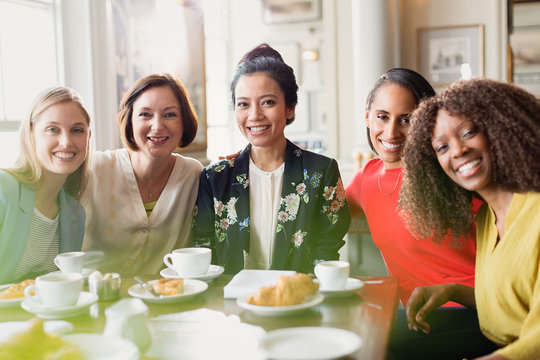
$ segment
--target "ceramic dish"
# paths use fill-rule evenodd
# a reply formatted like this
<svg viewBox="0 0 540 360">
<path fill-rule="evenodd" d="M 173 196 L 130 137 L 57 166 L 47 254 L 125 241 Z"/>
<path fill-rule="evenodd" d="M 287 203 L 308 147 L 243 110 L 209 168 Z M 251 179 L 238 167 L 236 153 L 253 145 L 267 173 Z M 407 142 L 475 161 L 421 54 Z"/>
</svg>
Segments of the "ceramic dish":
<svg viewBox="0 0 540 360">
<path fill-rule="evenodd" d="M 306 296 L 305 301 L 299 304 L 288 306 L 263 306 L 251 304 L 247 302 L 248 296 L 244 296 L 237 299 L 237 304 L 241 307 L 245 309 L 253 312 L 259 315 L 268 316 L 279 316 L 286 315 L 297 312 L 305 310 L 313 307 L 321 303 L 325 299 L 320 293 L 316 293 L 311 295 Z"/>
<path fill-rule="evenodd" d="M 71 334 L 62 336 L 64 340 L 79 347 L 83 353 L 85 360 L 135 360 L 139 359 L 139 350 L 132 342 L 118 337 L 109 337 L 99 334 Z"/>
<path fill-rule="evenodd" d="M 328 327 L 298 327 L 292 328 L 280 329 L 268 332 L 259 342 L 259 347 L 268 358 L 279 360 L 318 360 L 339 358 L 353 353 L 359 349 L 362 343 L 361 338 L 356 334 L 346 330 Z"/>
<path fill-rule="evenodd" d="M 17 305 L 21 303 L 24 298 L 25 297 L 18 297 L 20 298 L 4 299 L 0 299 L 0 308 L 3 307 L 8 307 Z M 4 285 L 0 285 L 0 291 L 6 290 L 7 289 L 14 284 L 6 284 Z"/>
<path fill-rule="evenodd" d="M 38 317 L 48 319 L 56 319 L 69 317 L 78 315 L 86 310 L 98 300 L 98 296 L 92 293 L 82 291 L 76 304 L 72 306 L 57 308 L 51 308 L 47 307 L 40 302 L 30 299 L 24 299 L 21 304 L 21 307 L 28 312 L 36 314 Z"/>
<path fill-rule="evenodd" d="M 354 278 L 348 278 L 346 285 L 344 289 L 336 290 L 328 290 L 323 288 L 319 288 L 319 292 L 323 294 L 326 297 L 333 297 L 348 296 L 353 294 L 364 286 L 364 282 L 362 280 Z M 313 281 L 318 282 L 317 278 Z"/>
<path fill-rule="evenodd" d="M 200 280 L 202 281 L 209 282 L 220 275 L 224 272 L 224 267 L 216 265 L 210 265 L 207 274 L 203 275 L 193 276 L 184 277 L 177 274 L 173 269 L 169 268 L 162 269 L 160 272 L 160 275 L 165 278 L 180 278 Z"/>
<path fill-rule="evenodd" d="M 203 292 L 207 290 L 208 286 L 206 282 L 198 280 L 190 279 L 184 279 L 184 292 L 180 294 L 155 297 L 143 286 L 139 284 L 135 284 L 128 289 L 128 294 L 132 296 L 132 297 L 136 297 L 148 302 L 155 303 L 172 303 L 181 302 L 189 299 L 198 294 Z M 151 286 L 158 280 L 148 281 Z"/>
</svg>

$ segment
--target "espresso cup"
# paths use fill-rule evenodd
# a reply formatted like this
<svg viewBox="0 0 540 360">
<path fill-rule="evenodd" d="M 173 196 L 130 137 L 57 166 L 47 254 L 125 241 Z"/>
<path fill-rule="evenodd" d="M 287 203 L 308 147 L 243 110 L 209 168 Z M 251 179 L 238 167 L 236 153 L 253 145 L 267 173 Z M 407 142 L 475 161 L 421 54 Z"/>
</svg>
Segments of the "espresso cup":
<svg viewBox="0 0 540 360">
<path fill-rule="evenodd" d="M 346 284 L 349 276 L 350 264 L 346 261 L 325 261 L 316 265 L 314 269 L 315 274 L 320 282 L 320 286 L 321 290 L 342 290 L 346 288 Z"/>
<path fill-rule="evenodd" d="M 185 248 L 173 250 L 172 252 L 165 255 L 163 260 L 166 265 L 173 270 L 180 276 L 187 277 L 199 276 L 207 274 L 211 260 L 211 249 L 207 248 L 200 248 L 195 247 L 191 248 Z"/>
<path fill-rule="evenodd" d="M 82 273 L 85 253 L 80 251 L 78 252 L 69 252 L 61 253 L 56 256 L 54 260 L 55 265 L 64 273 Z"/>
<path fill-rule="evenodd" d="M 37 302 L 41 302 L 44 306 L 52 308 L 59 308 L 72 306 L 76 304 L 78 300 L 83 287 L 83 278 L 81 274 L 75 273 L 60 273 L 56 272 L 47 274 L 37 277 L 34 284 L 28 286 L 24 292 L 26 298 L 31 299 Z"/>
</svg>

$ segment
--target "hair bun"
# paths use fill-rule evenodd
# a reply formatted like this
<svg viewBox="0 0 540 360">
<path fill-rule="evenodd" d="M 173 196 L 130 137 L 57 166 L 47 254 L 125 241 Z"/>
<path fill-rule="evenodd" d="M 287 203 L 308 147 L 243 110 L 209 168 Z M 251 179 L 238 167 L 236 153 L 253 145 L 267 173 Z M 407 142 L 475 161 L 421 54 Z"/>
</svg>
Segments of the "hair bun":
<svg viewBox="0 0 540 360">
<path fill-rule="evenodd" d="M 262 43 L 244 55 L 238 64 L 245 62 L 251 61 L 257 58 L 274 58 L 284 63 L 282 56 L 274 49 L 266 43 Z"/>
</svg>

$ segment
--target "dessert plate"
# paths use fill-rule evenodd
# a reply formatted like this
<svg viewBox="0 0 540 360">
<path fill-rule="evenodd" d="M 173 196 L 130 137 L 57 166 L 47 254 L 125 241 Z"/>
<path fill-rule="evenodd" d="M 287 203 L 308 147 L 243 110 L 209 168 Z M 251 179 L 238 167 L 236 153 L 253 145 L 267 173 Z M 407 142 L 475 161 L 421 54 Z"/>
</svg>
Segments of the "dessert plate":
<svg viewBox="0 0 540 360">
<path fill-rule="evenodd" d="M 293 328 L 280 329 L 269 332 L 260 339 L 259 346 L 265 355 L 269 358 L 277 360 L 287 359 L 288 360 L 318 360 L 339 358 L 353 353 L 359 349 L 362 343 L 361 338 L 356 334 L 346 330 L 328 327 L 297 327 Z"/>
<path fill-rule="evenodd" d="M 23 297 L 7 299 L 0 299 L 0 308 L 4 307 L 8 307 L 20 304 L 24 298 L 24 295 Z M 4 285 L 0 285 L 0 291 L 3 291 L 7 289 L 14 284 L 6 284 Z"/>
<path fill-rule="evenodd" d="M 348 278 L 344 289 L 334 290 L 329 290 L 319 287 L 318 291 L 326 297 L 333 297 L 348 296 L 354 293 L 360 289 L 364 286 L 364 282 L 362 280 L 354 278 Z M 316 278 L 314 282 L 319 282 Z"/>
<path fill-rule="evenodd" d="M 160 275 L 165 278 L 176 278 L 193 279 L 208 282 L 222 274 L 224 271 L 224 267 L 216 265 L 210 265 L 207 273 L 203 275 L 191 276 L 180 276 L 177 272 L 170 268 L 165 268 L 160 271 Z"/>
<path fill-rule="evenodd" d="M 53 308 L 47 307 L 40 302 L 30 299 L 24 299 L 21 304 L 21 307 L 28 312 L 36 314 L 38 317 L 48 319 L 56 319 L 69 317 L 77 315 L 81 313 L 87 309 L 98 300 L 98 296 L 92 293 L 82 291 L 76 304 L 72 306 L 57 308 Z"/>
<path fill-rule="evenodd" d="M 203 292 L 207 290 L 208 286 L 206 282 L 198 280 L 190 279 L 184 279 L 184 292 L 176 295 L 163 295 L 159 297 L 154 296 L 143 286 L 139 284 L 135 284 L 128 289 L 128 294 L 132 296 L 132 297 L 136 297 L 148 302 L 153 303 L 172 303 L 181 302 L 189 299 L 198 294 Z M 152 287 L 157 280 L 153 280 L 148 282 Z"/>
<path fill-rule="evenodd" d="M 241 307 L 245 309 L 253 312 L 259 315 L 268 316 L 279 316 L 286 315 L 297 312 L 305 310 L 313 307 L 321 303 L 325 299 L 320 293 L 316 293 L 311 295 L 306 296 L 304 302 L 295 305 L 285 306 L 263 306 L 251 304 L 247 302 L 248 296 L 239 297 L 237 300 L 237 304 Z"/>
<path fill-rule="evenodd" d="M 139 350 L 132 342 L 122 338 L 106 336 L 99 334 L 70 334 L 62 336 L 64 340 L 79 347 L 83 353 L 86 360 L 135 360 L 139 359 Z"/>
</svg>

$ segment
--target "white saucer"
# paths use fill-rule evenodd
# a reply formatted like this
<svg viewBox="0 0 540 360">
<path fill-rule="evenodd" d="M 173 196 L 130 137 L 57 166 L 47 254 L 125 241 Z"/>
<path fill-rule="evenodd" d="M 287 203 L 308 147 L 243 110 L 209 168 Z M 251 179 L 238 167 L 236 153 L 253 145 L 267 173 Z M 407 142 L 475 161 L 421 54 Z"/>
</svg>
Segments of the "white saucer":
<svg viewBox="0 0 540 360">
<path fill-rule="evenodd" d="M 107 337 L 101 334 L 70 334 L 62 336 L 64 340 L 79 347 L 83 353 L 86 360 L 135 360 L 139 359 L 139 351 L 133 342 L 127 340 L 119 337 Z"/>
<path fill-rule="evenodd" d="M 279 316 L 286 315 L 297 312 L 305 310 L 315 306 L 321 303 L 324 299 L 323 295 L 317 293 L 310 295 L 306 296 L 304 302 L 295 305 L 285 306 L 263 306 L 251 304 L 247 302 L 248 296 L 239 297 L 237 300 L 237 304 L 244 309 L 249 310 L 259 315 L 268 316 Z"/>
<path fill-rule="evenodd" d="M 165 295 L 158 297 L 153 296 L 145 287 L 139 284 L 135 284 L 128 289 L 128 294 L 134 297 L 136 297 L 148 302 L 155 303 L 174 303 L 183 301 L 187 300 L 200 293 L 206 291 L 208 287 L 207 283 L 199 280 L 191 279 L 184 279 L 184 292 L 180 294 L 174 295 Z M 152 286 L 158 280 L 153 280 L 148 282 Z"/>
<path fill-rule="evenodd" d="M 332 297 L 347 296 L 352 294 L 363 287 L 364 285 L 363 281 L 359 279 L 353 278 L 348 278 L 346 285 L 344 289 L 334 290 L 328 290 L 323 288 L 319 288 L 319 292 L 323 294 L 326 297 Z M 315 282 L 319 282 L 318 279 L 314 279 Z"/>
<path fill-rule="evenodd" d="M 97 270 L 93 268 L 84 268 L 83 267 L 82 272 L 83 279 L 87 280 L 90 274 Z M 63 273 L 60 270 L 52 272 L 52 273 L 56 274 Z"/>
<path fill-rule="evenodd" d="M 180 276 L 177 272 L 170 268 L 165 268 L 160 271 L 160 275 L 165 278 L 175 278 L 194 279 L 209 282 L 220 275 L 224 272 L 224 267 L 216 265 L 210 265 L 207 274 L 203 275 L 191 276 Z"/>
<path fill-rule="evenodd" d="M 52 319 L 64 318 L 77 315 L 83 312 L 98 300 L 98 296 L 92 293 L 82 291 L 76 304 L 72 306 L 57 308 L 50 308 L 45 306 L 40 302 L 30 299 L 24 299 L 21 304 L 22 308 L 27 311 L 36 314 L 39 318 Z"/>
<path fill-rule="evenodd" d="M 288 328 L 271 331 L 261 338 L 258 345 L 268 358 L 279 360 L 283 359 L 294 360 L 318 360 L 339 358 L 353 353 L 359 349 L 362 343 L 361 338 L 356 334 L 346 330 L 329 327 L 298 327 L 294 328 Z"/>
</svg>

